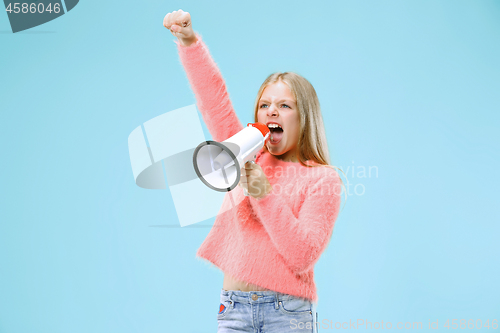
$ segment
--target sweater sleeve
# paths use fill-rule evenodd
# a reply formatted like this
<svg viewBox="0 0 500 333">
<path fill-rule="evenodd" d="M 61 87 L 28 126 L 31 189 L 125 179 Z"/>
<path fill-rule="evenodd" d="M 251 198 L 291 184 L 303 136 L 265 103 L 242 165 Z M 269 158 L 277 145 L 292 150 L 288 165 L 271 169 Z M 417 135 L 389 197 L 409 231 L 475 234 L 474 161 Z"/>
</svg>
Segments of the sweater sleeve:
<svg viewBox="0 0 500 333">
<path fill-rule="evenodd" d="M 225 82 L 216 64 L 212 58 L 207 47 L 198 33 L 196 33 L 197 41 L 189 46 L 183 46 L 177 40 L 173 40 L 177 45 L 181 62 L 185 70 L 192 89 L 196 97 L 197 105 L 206 125 L 214 140 L 219 142 L 227 139 L 244 128 L 238 118 L 230 100 L 226 87 Z"/>
<path fill-rule="evenodd" d="M 286 202 L 286 193 L 281 194 L 273 188 L 272 192 L 260 200 L 250 198 L 254 212 L 260 220 L 274 245 L 283 258 L 287 266 L 296 274 L 300 274 L 311 269 L 317 261 L 327 246 L 333 231 L 334 224 L 338 215 L 341 201 L 340 190 L 340 179 L 335 171 L 313 182 L 309 183 L 300 209 L 297 218 L 293 213 L 291 209 Z"/>
</svg>

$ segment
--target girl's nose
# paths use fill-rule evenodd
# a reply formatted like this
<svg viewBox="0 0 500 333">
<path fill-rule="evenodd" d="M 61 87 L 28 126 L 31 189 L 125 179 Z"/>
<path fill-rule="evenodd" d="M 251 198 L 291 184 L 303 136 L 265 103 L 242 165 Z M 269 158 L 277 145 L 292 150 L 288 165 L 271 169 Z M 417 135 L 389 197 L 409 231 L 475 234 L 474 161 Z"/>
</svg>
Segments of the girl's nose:
<svg viewBox="0 0 500 333">
<path fill-rule="evenodd" d="M 272 115 L 276 116 L 278 115 L 277 108 L 273 105 L 271 105 L 268 109 L 268 115 L 270 116 L 274 116 Z"/>
</svg>

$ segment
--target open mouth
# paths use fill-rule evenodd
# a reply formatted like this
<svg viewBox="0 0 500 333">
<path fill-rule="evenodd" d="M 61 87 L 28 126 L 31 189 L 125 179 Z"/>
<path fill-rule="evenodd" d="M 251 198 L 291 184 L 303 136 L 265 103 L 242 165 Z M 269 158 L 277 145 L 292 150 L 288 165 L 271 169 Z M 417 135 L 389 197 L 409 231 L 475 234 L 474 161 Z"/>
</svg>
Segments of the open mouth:
<svg viewBox="0 0 500 333">
<path fill-rule="evenodd" d="M 268 124 L 268 126 L 270 130 L 270 143 L 275 144 L 279 143 L 281 140 L 283 136 L 283 128 L 279 125 L 275 123 Z"/>
</svg>

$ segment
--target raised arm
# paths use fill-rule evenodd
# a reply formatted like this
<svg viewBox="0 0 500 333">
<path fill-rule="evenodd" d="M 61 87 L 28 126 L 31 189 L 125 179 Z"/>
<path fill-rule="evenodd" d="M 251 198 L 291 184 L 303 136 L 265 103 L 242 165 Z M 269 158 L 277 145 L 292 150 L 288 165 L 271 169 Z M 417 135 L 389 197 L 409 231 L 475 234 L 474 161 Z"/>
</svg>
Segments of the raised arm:
<svg viewBox="0 0 500 333">
<path fill-rule="evenodd" d="M 260 220 L 274 245 L 292 272 L 299 274 L 307 271 L 313 267 L 327 246 L 333 231 L 334 225 L 339 212 L 341 198 L 340 193 L 340 179 L 336 171 L 332 170 L 320 178 L 312 179 L 308 182 L 304 201 L 296 217 L 286 202 L 287 193 L 277 193 L 273 191 L 266 196 L 259 200 L 249 198 L 254 212 Z"/>
<path fill-rule="evenodd" d="M 164 21 L 164 25 L 171 30 L 174 35 L 179 38 L 176 42 L 181 62 L 186 72 L 189 81 L 196 98 L 198 108 L 202 115 L 208 129 L 215 141 L 223 141 L 242 130 L 243 126 L 237 117 L 229 97 L 224 80 L 216 64 L 212 58 L 207 47 L 203 41 L 200 35 L 192 30 L 191 19 L 189 13 L 180 11 L 180 14 L 175 12 L 167 14 Z"/>
</svg>

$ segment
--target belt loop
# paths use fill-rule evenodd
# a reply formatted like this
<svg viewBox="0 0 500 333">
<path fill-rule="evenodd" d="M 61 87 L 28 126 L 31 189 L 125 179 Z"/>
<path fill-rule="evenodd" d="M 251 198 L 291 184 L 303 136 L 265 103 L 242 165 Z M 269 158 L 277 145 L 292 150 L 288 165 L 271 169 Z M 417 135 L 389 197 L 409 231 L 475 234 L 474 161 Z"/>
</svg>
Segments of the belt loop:
<svg viewBox="0 0 500 333">
<path fill-rule="evenodd" d="M 318 331 L 318 321 L 317 302 L 312 302 L 312 311 L 313 313 L 314 333 L 317 333 Z"/>
<path fill-rule="evenodd" d="M 231 306 L 233 306 L 234 301 L 232 299 L 233 291 L 229 291 L 229 299 L 231 303 Z"/>
</svg>

